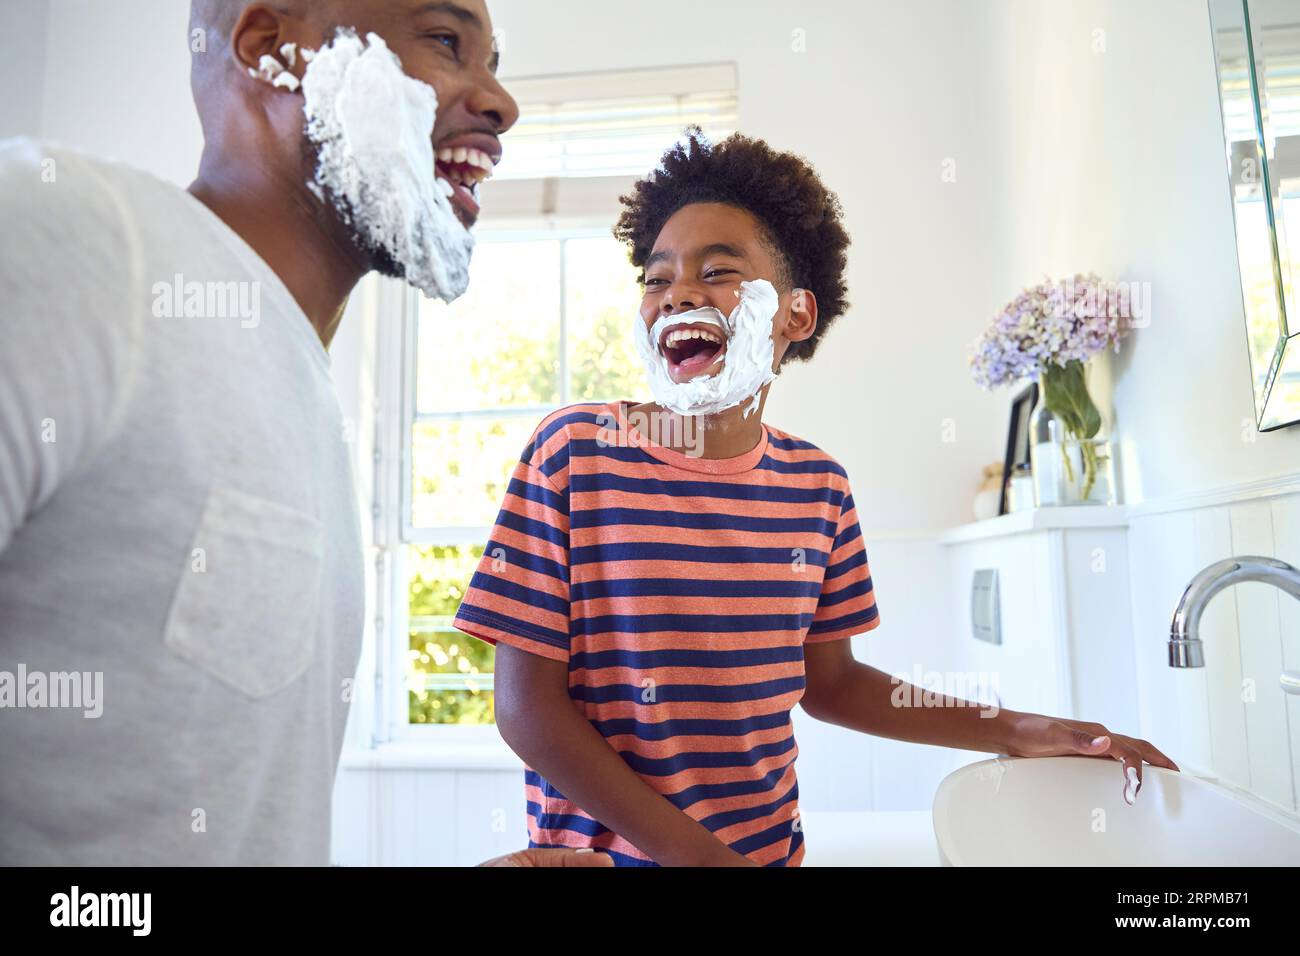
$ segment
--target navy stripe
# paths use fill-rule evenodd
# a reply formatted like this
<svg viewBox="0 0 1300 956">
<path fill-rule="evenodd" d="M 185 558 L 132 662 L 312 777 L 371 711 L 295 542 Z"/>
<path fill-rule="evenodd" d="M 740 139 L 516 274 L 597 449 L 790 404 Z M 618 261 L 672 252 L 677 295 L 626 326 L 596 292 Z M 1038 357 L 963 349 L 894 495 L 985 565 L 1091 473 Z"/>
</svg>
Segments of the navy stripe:
<svg viewBox="0 0 1300 956">
<path fill-rule="evenodd" d="M 765 501 L 789 503 L 825 503 L 839 510 L 844 496 L 842 492 L 827 486 L 804 488 L 716 481 L 670 480 L 655 478 L 633 478 L 605 472 L 589 474 L 575 474 L 570 477 L 569 489 L 571 494 L 616 491 L 640 494 L 687 498 L 716 498 L 745 501 Z"/>
<path fill-rule="evenodd" d="M 566 499 L 549 488 L 512 477 L 507 485 L 507 494 L 547 506 L 561 515 L 567 515 L 568 507 Z"/>
<path fill-rule="evenodd" d="M 495 629 L 514 636 L 554 646 L 567 651 L 569 644 L 568 635 L 528 622 L 502 616 L 492 611 L 480 608 L 463 601 L 458 610 L 454 624 L 467 633 L 474 634 L 474 624 Z M 472 625 L 467 627 L 462 624 L 462 620 Z"/>
<path fill-rule="evenodd" d="M 581 652 L 573 654 L 570 659 L 570 670 L 584 669 L 595 670 L 612 667 L 624 667 L 636 670 L 647 670 L 666 667 L 739 668 L 801 661 L 803 657 L 802 645 L 766 647 L 747 647 L 730 651 L 676 648 L 659 650 L 639 651 L 620 649 L 596 652 Z"/>
<path fill-rule="evenodd" d="M 657 542 L 628 542 L 589 545 L 573 547 L 570 552 L 570 565 L 639 560 L 656 560 L 689 561 L 716 564 L 727 563 L 750 564 L 776 564 L 791 566 L 793 559 L 793 548 L 715 547 Z M 804 564 L 825 567 L 829 553 L 817 549 L 805 549 Z"/>
<path fill-rule="evenodd" d="M 596 439 L 578 438 L 570 438 L 568 449 L 570 456 L 578 458 L 605 457 L 610 459 L 627 463 L 649 464 L 655 466 L 668 467 L 640 447 L 615 445 Z"/>
<path fill-rule="evenodd" d="M 500 560 L 513 567 L 554 578 L 567 583 L 569 576 L 567 567 L 563 564 L 516 548 L 491 538 L 485 546 L 485 552 L 482 561 Z M 471 580 L 471 588 L 477 585 Z"/>
<path fill-rule="evenodd" d="M 569 602 L 562 598 L 479 570 L 474 575 L 471 581 L 471 587 L 505 597 L 529 606 L 536 607 L 568 617 L 570 613 Z"/>
<path fill-rule="evenodd" d="M 819 518 L 783 518 L 691 511 L 668 511 L 660 509 L 596 508 L 576 511 L 571 517 L 571 529 L 619 526 L 651 526 L 709 530 L 736 530 L 760 533 L 809 533 L 834 538 L 836 531 L 835 523 Z"/>
<path fill-rule="evenodd" d="M 772 769 L 759 778 L 722 783 L 708 783 L 696 784 L 676 793 L 665 795 L 675 806 L 684 811 L 698 802 L 759 794 L 768 794 L 775 788 L 787 771 L 792 761 L 788 761 Z"/>
<path fill-rule="evenodd" d="M 735 841 L 731 846 L 736 852 L 747 855 L 776 843 L 790 840 L 793 833 L 793 820 L 789 819 L 781 822 L 767 829 Z"/>
<path fill-rule="evenodd" d="M 744 703 L 801 691 L 805 685 L 805 678 L 801 675 L 754 683 L 732 685 L 660 684 L 650 688 L 628 684 L 616 684 L 601 686 L 576 685 L 569 688 L 570 697 L 575 700 L 593 704 L 626 701 L 653 705 L 642 698 L 648 691 L 653 690 L 653 703 L 694 702 L 727 703 Z"/>
<path fill-rule="evenodd" d="M 605 615 L 573 618 L 570 633 L 592 635 L 607 633 L 641 634 L 668 631 L 679 631 L 691 633 L 803 632 L 813 621 L 813 613 L 774 615 L 748 614 L 715 615 L 671 614 Z"/>
<path fill-rule="evenodd" d="M 850 526 L 840 531 L 834 538 L 832 549 L 834 551 L 838 551 L 851 542 L 856 540 L 861 537 L 861 531 L 860 526 L 857 522 L 853 522 Z"/>
<path fill-rule="evenodd" d="M 507 528 L 550 543 L 567 550 L 569 546 L 569 535 L 563 531 L 543 521 L 532 519 L 503 508 L 497 518 L 497 526 Z"/>
<path fill-rule="evenodd" d="M 765 454 L 755 469 L 768 470 L 783 474 L 833 474 L 847 478 L 845 470 L 836 462 L 825 459 L 815 459 L 792 461 L 783 461 L 775 459 Z"/>
<path fill-rule="evenodd" d="M 569 600 L 575 603 L 590 600 L 652 596 L 705 597 L 716 598 L 770 597 L 817 597 L 821 592 L 821 583 L 817 581 L 798 581 L 767 579 L 749 580 L 726 580 L 663 578 L 627 578 L 623 579 L 601 579 L 573 584 Z"/>
<path fill-rule="evenodd" d="M 546 444 L 554 434 L 572 425 L 607 425 L 612 417 L 609 413 L 600 414 L 595 410 L 603 407 L 601 403 L 586 403 L 568 407 L 572 410 L 562 414 L 557 413 L 546 425 L 537 431 L 534 443 L 538 446 Z"/>
<path fill-rule="evenodd" d="M 796 781 L 778 799 L 759 805 L 722 812 L 703 818 L 698 822 L 715 832 L 726 827 L 772 815 L 783 807 L 796 801 L 799 792 Z"/>
<path fill-rule="evenodd" d="M 731 720 L 713 719 L 670 719 L 655 723 L 644 722 L 631 718 L 621 718 L 590 721 L 605 738 L 621 735 L 630 735 L 644 741 L 661 741 L 677 737 L 696 736 L 744 736 L 762 730 L 791 725 L 790 711 L 780 711 L 773 713 Z"/>
<path fill-rule="evenodd" d="M 778 448 L 784 450 L 796 450 L 821 451 L 818 447 L 807 441 L 795 438 L 780 438 L 776 436 L 769 436 L 769 446 Z"/>
<path fill-rule="evenodd" d="M 534 816 L 540 829 L 557 830 L 566 830 L 584 835 L 590 838 L 602 836 L 612 832 L 594 819 L 576 814 L 555 814 L 537 812 Z"/>
<path fill-rule="evenodd" d="M 813 635 L 866 624 L 878 618 L 878 611 L 874 604 L 871 608 L 845 616 L 815 622 L 809 629 L 809 635 Z"/>
<path fill-rule="evenodd" d="M 665 777 L 696 768 L 716 769 L 742 767 L 753 767 L 763 760 L 790 752 L 796 745 L 792 735 L 780 740 L 755 746 L 748 750 L 715 752 L 703 751 L 692 751 L 682 752 L 666 758 L 650 758 L 631 751 L 619 751 L 625 762 L 640 775 L 654 777 Z"/>
<path fill-rule="evenodd" d="M 871 577 L 857 581 L 837 591 L 822 593 L 818 605 L 819 609 L 833 606 L 848 600 L 868 594 L 873 590 Z"/>
<path fill-rule="evenodd" d="M 548 458 L 543 461 L 537 466 L 538 470 L 548 478 L 569 466 L 570 458 L 569 446 L 565 445 L 560 447 Z"/>
<path fill-rule="evenodd" d="M 841 576 L 852 570 L 867 564 L 867 555 L 865 550 L 861 550 L 848 558 L 827 567 L 823 579 L 828 580 Z"/>
</svg>

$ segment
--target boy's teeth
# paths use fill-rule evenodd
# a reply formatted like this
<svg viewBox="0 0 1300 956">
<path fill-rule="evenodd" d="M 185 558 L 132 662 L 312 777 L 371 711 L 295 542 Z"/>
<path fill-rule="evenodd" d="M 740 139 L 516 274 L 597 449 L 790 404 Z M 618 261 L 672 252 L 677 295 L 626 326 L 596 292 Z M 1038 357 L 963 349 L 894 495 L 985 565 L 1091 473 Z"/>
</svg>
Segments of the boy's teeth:
<svg viewBox="0 0 1300 956">
<path fill-rule="evenodd" d="M 720 336 L 712 332 L 701 329 L 682 329 L 669 331 L 664 343 L 668 347 L 674 347 L 684 341 L 697 338 L 720 345 L 722 341 Z"/>
</svg>

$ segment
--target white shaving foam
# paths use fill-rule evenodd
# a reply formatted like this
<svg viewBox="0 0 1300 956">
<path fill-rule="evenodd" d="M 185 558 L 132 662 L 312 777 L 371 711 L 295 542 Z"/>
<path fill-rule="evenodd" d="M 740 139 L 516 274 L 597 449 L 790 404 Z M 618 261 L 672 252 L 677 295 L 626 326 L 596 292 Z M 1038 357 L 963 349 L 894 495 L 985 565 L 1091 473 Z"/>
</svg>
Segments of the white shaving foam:
<svg viewBox="0 0 1300 956">
<path fill-rule="evenodd" d="M 1125 768 L 1126 783 L 1124 793 L 1124 799 L 1128 804 L 1134 805 L 1139 783 L 1138 778 L 1138 772 L 1136 768 L 1130 766 Z"/>
<path fill-rule="evenodd" d="M 432 87 L 406 74 L 383 39 L 370 32 L 363 41 L 352 31 L 342 28 L 332 41 L 316 51 L 300 50 L 306 66 L 302 83 L 308 138 L 317 146 L 319 158 L 314 180 L 308 184 L 317 197 L 330 202 L 353 230 L 362 248 L 387 253 L 405 280 L 431 297 L 451 301 L 466 291 L 474 238 L 457 218 L 444 190 L 438 186 L 431 138 L 437 110 L 437 97 Z"/>
<path fill-rule="evenodd" d="M 656 403 L 681 415 L 704 415 L 715 414 L 751 399 L 743 414 L 745 418 L 759 407 L 759 391 L 775 377 L 772 325 L 779 303 L 777 292 L 770 282 L 760 279 L 741 283 L 738 305 L 725 319 L 718 309 L 706 308 L 660 317 L 650 328 L 638 315 L 634 328 L 635 345 L 648 374 L 650 387 Z M 683 383 L 674 382 L 669 373 L 669 360 L 658 347 L 665 328 L 686 323 L 713 324 L 723 332 L 727 340 L 722 370 L 708 376 L 699 376 Z"/>
</svg>

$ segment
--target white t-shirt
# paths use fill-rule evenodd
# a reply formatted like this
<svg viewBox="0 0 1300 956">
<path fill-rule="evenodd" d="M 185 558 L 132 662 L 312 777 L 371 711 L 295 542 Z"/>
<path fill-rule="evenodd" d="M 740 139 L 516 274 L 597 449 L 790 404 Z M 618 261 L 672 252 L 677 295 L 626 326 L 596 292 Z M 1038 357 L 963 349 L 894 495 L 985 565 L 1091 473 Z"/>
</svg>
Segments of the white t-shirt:
<svg viewBox="0 0 1300 956">
<path fill-rule="evenodd" d="M 310 322 L 275 274 L 240 237 L 186 191 L 134 169 L 25 140 L 0 141 L 0 864 L 328 864 L 331 796 L 362 635 L 363 565 L 349 447 L 324 348 Z"/>
</svg>

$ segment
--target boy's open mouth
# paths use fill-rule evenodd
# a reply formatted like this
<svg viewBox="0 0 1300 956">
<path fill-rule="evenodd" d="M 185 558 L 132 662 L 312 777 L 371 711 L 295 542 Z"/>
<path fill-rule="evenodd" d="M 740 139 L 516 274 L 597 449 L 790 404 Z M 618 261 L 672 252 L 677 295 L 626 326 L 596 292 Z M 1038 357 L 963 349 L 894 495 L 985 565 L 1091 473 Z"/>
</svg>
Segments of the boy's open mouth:
<svg viewBox="0 0 1300 956">
<path fill-rule="evenodd" d="M 457 217 L 468 230 L 477 220 L 480 210 L 477 193 L 479 183 L 491 176 L 493 168 L 499 160 L 499 153 L 494 154 L 478 146 L 469 144 L 470 137 L 457 137 L 438 146 L 435 151 L 435 176 L 449 184 L 451 191 L 449 198 Z M 474 136 L 474 140 L 483 140 L 484 136 Z"/>
<path fill-rule="evenodd" d="M 660 351 L 668 361 L 670 377 L 678 381 L 688 380 L 706 371 L 721 360 L 726 350 L 725 334 L 715 325 L 694 323 L 671 326 L 664 330 L 659 343 Z"/>
</svg>

